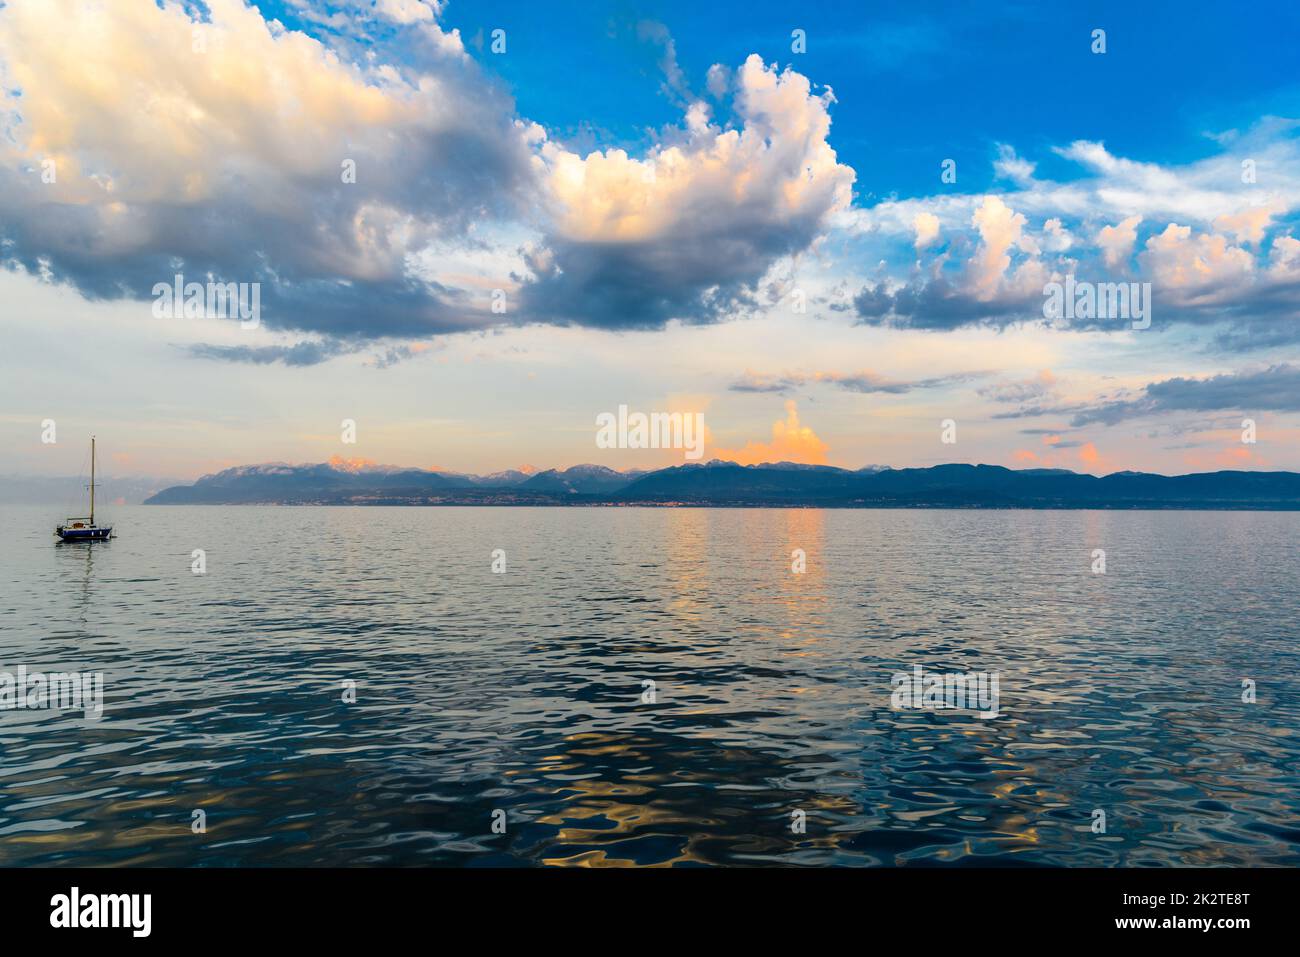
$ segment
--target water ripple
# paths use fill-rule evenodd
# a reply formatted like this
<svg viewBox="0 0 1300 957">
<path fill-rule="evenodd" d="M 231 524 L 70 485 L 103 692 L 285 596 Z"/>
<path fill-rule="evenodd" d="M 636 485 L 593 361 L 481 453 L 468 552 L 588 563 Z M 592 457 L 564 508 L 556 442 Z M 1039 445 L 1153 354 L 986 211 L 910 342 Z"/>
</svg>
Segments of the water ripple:
<svg viewBox="0 0 1300 957">
<path fill-rule="evenodd" d="M 6 508 L 0 600 L 0 669 L 104 671 L 106 717 L 96 723 L 73 711 L 0 710 L 0 864 L 97 865 L 798 866 L 1299 865 L 1300 712 L 1296 513 L 809 510 L 118 508 L 120 538 L 106 545 L 53 546 L 45 509 Z M 998 672 L 1001 716 L 893 710 L 890 677 L 917 664 L 932 672 Z M 207 575 L 190 574 L 191 549 L 207 551 Z M 1107 549 L 1108 574 L 1090 573 L 1092 549 Z M 508 573 L 491 574 L 492 549 L 507 549 Z M 807 573 L 790 573 L 793 548 L 808 553 Z M 1257 682 L 1258 703 L 1241 701 L 1242 678 Z M 1093 810 L 1106 811 L 1106 833 L 1092 833 Z M 206 832 L 190 828 L 197 810 L 206 813 Z"/>
</svg>

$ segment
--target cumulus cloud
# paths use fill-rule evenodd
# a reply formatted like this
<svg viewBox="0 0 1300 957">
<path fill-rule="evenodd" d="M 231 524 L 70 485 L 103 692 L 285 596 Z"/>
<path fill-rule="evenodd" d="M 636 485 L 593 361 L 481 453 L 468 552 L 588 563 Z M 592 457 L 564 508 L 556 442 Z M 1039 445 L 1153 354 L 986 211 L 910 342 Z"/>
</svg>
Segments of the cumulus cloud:
<svg viewBox="0 0 1300 957">
<path fill-rule="evenodd" d="M 726 66 L 722 64 L 714 63 L 708 70 L 706 76 L 706 87 L 710 95 L 717 99 L 722 99 L 726 94 L 730 85 L 730 72 Z"/>
<path fill-rule="evenodd" d="M 991 300 L 997 293 L 1010 263 L 1009 250 L 1020 242 L 1023 228 L 1026 222 L 1025 217 L 1011 210 L 999 196 L 986 196 L 972 217 L 972 223 L 978 231 L 981 241 L 976 253 L 969 264 L 970 292 L 983 301 Z"/>
<path fill-rule="evenodd" d="M 922 211 L 917 214 L 912 221 L 915 232 L 915 237 L 914 247 L 918 252 L 933 244 L 938 238 L 940 230 L 940 220 L 934 214 Z"/>
<path fill-rule="evenodd" d="M 1219 326 L 1212 344 L 1221 351 L 1250 351 L 1300 343 L 1300 323 L 1295 319 L 1300 307 L 1300 243 L 1288 234 L 1275 236 L 1265 252 L 1255 253 L 1248 245 L 1259 245 L 1261 236 L 1247 220 L 1239 223 L 1240 245 L 1225 235 L 1213 232 L 1195 232 L 1191 227 L 1173 223 L 1147 240 L 1144 251 L 1138 255 L 1145 278 L 1151 279 L 1160 310 L 1177 321 Z"/>
<path fill-rule="evenodd" d="M 1067 251 L 1074 243 L 1074 238 L 1059 218 L 1051 218 L 1046 221 L 1043 228 L 1044 240 L 1043 246 L 1049 252 L 1057 253 Z"/>
<path fill-rule="evenodd" d="M 1275 215 L 1286 207 L 1272 204 L 1261 204 L 1234 214 L 1224 214 L 1215 219 L 1213 225 L 1219 231 L 1229 233 L 1240 243 L 1259 244 L 1263 239 L 1266 231 Z"/>
<path fill-rule="evenodd" d="M 984 195 L 974 207 L 969 222 L 979 239 L 974 251 L 957 273 L 945 272 L 946 256 L 937 261 L 928 273 L 916 271 L 905 284 L 882 280 L 866 286 L 854 297 L 854 306 L 861 321 L 870 324 L 922 329 L 949 329 L 964 325 L 983 324 L 999 326 L 1042 318 L 1042 287 L 1053 275 L 1040 257 L 1041 250 L 1036 241 L 1025 233 L 1026 218 L 1009 206 L 1001 196 Z M 1019 257 L 1019 263 L 1013 265 L 1013 256 Z"/>
<path fill-rule="evenodd" d="M 832 213 L 850 206 L 854 172 L 839 162 L 829 143 L 831 92 L 814 94 L 809 79 L 790 69 L 780 72 L 752 54 L 732 77 L 737 128 L 723 128 L 711 121 L 709 106 L 698 100 L 687 108 L 681 142 L 657 146 L 641 159 L 616 148 L 580 155 L 550 141 L 542 147 L 552 219 L 543 244 L 528 253 L 531 275 L 522 288 L 522 312 L 534 320 L 615 328 L 657 328 L 674 319 L 706 323 L 750 304 L 758 283 L 777 260 L 805 251 L 825 230 Z"/>
<path fill-rule="evenodd" d="M 1137 227 L 1142 221 L 1141 215 L 1133 215 L 1116 224 L 1104 226 L 1097 234 L 1096 243 L 1102 254 L 1103 260 L 1109 269 L 1122 269 L 1131 255 L 1137 239 Z"/>
<path fill-rule="evenodd" d="M 1014 181 L 1016 188 L 998 195 L 941 195 L 881 202 L 852 216 L 857 233 L 908 239 L 919 256 L 941 228 L 948 243 L 939 254 L 915 264 L 907 275 L 880 269 L 852 300 L 859 317 L 865 324 L 936 330 L 979 325 L 998 327 L 1042 321 L 1043 284 L 1070 276 L 1094 282 L 1151 281 L 1156 305 L 1154 321 L 1158 329 L 1184 324 L 1219 327 L 1211 347 L 1227 351 L 1256 350 L 1300 342 L 1300 326 L 1293 318 L 1300 305 L 1300 257 L 1295 256 L 1290 224 L 1300 205 L 1300 149 L 1296 121 L 1265 118 L 1251 132 L 1232 141 L 1233 150 L 1185 166 L 1164 166 L 1117 157 L 1100 142 L 1079 140 L 1055 151 L 1083 168 L 1085 176 L 1061 183 L 1035 178 L 1033 165 L 1004 145 L 993 167 L 997 175 Z M 1242 179 L 1241 154 L 1269 169 L 1267 192 Z M 1094 317 L 1053 322 L 1053 326 L 1108 329 Z"/>
<path fill-rule="evenodd" d="M 378 13 L 384 18 L 399 24 L 408 24 L 425 21 L 432 21 L 440 10 L 440 0 L 429 2 L 422 0 L 374 0 L 374 5 Z"/>
<path fill-rule="evenodd" d="M 1163 292 L 1173 292 L 1183 303 L 1204 302 L 1220 302 L 1234 293 L 1237 287 L 1251 275 L 1254 267 L 1253 257 L 1246 249 L 1234 245 L 1223 235 L 1202 233 L 1194 236 L 1190 227 L 1170 223 L 1163 232 L 1148 239 L 1145 251 L 1138 256 L 1147 273 Z"/>
<path fill-rule="evenodd" d="M 785 461 L 806 464 L 826 464 L 827 445 L 808 427 L 801 424 L 797 412 L 797 404 L 793 399 L 785 402 L 786 417 L 773 423 L 771 443 L 749 441 L 742 449 L 717 449 L 712 453 L 714 458 L 730 461 L 745 465 Z"/>
<path fill-rule="evenodd" d="M 832 92 L 752 54 L 735 70 L 718 63 L 705 76 L 706 98 L 692 94 L 668 28 L 650 20 L 636 24 L 637 36 L 656 52 L 667 92 L 682 111 L 681 122 L 636 156 L 616 148 L 579 150 L 518 115 L 512 100 L 466 52 L 458 32 L 441 27 L 442 0 L 288 0 L 292 11 L 325 39 L 287 29 L 240 0 L 212 0 L 205 10 L 173 0 L 11 0 L 0 7 L 0 265 L 73 285 L 90 299 L 149 298 L 152 287 L 180 272 L 195 280 L 262 282 L 263 324 L 339 341 L 420 339 L 443 333 L 531 323 L 655 330 L 672 321 L 705 323 L 755 312 L 793 259 L 834 247 L 821 241 L 834 229 L 896 236 L 906 263 L 854 283 L 853 309 L 863 323 L 933 330 L 1042 321 L 1043 284 L 1071 272 L 1102 281 L 1119 271 L 1156 285 L 1156 324 L 1219 324 L 1216 349 L 1267 349 L 1300 342 L 1300 243 L 1290 235 L 1300 203 L 1300 160 L 1295 121 L 1266 118 L 1219 154 L 1181 167 L 1134 161 L 1084 139 L 1056 150 L 1085 173 L 1061 183 L 1038 178 L 1036 165 L 1005 144 L 993 162 L 1006 193 L 923 197 L 853 208 L 854 175 L 830 144 Z M 288 361 L 281 345 L 265 351 L 207 351 L 237 361 Z M 1242 154 L 1269 172 L 1266 190 L 1241 183 Z M 506 313 L 490 309 L 497 288 L 510 294 Z M 448 264 L 472 260 L 483 267 L 469 277 Z"/>
<path fill-rule="evenodd" d="M 0 10 L 0 238 L 6 263 L 74 285 L 88 298 L 147 298 L 154 283 L 180 272 L 225 281 L 261 281 L 266 324 L 328 333 L 370 335 L 471 328 L 484 323 L 487 311 L 407 272 L 407 257 L 430 242 L 464 236 L 478 219 L 512 215 L 526 206 L 534 178 L 532 129 L 514 119 L 512 102 L 484 79 L 453 35 L 437 32 L 442 44 L 419 68 L 350 62 L 316 39 L 284 28 L 236 0 L 211 0 L 207 20 L 195 20 L 182 5 L 126 0 L 109 5 L 73 0 L 10 0 Z M 428 30 L 437 5 L 389 2 L 378 14 Z"/>
<path fill-rule="evenodd" d="M 751 55 L 734 73 L 710 70 L 709 90 L 730 96 L 731 123 L 714 121 L 710 106 L 690 95 L 670 33 L 659 23 L 641 22 L 637 35 L 659 48 L 666 88 L 685 108 L 682 126 L 638 158 L 616 148 L 577 154 L 516 114 L 512 100 L 466 54 L 458 34 L 438 26 L 439 1 L 388 0 L 296 8 L 309 20 L 340 28 L 330 42 L 285 28 L 239 0 L 211 0 L 206 18 L 179 3 L 121 0 L 109 8 L 91 0 L 12 0 L 0 7 L 0 256 L 6 266 L 74 285 L 88 299 L 148 298 L 154 285 L 180 272 L 196 280 L 262 282 L 263 324 L 348 339 L 410 337 L 533 322 L 652 329 L 674 319 L 702 323 L 746 313 L 766 272 L 778 261 L 805 252 L 850 203 L 854 175 L 829 146 L 831 92 Z M 511 291 L 509 309 L 495 312 L 484 288 L 440 273 L 431 250 L 490 248 L 497 270 L 490 287 Z M 362 46 L 344 29 L 369 20 L 404 38 L 401 57 L 386 61 L 383 46 Z M 57 171 L 56 182 L 42 182 L 45 161 Z"/>
</svg>

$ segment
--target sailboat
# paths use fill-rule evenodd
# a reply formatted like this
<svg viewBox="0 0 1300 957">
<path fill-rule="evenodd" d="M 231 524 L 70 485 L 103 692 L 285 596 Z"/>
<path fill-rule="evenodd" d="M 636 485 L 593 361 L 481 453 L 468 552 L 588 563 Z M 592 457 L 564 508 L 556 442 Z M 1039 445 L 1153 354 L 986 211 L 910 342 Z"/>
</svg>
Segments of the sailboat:
<svg viewBox="0 0 1300 957">
<path fill-rule="evenodd" d="M 96 525 L 94 517 L 95 477 L 95 437 L 91 437 L 91 479 L 89 487 L 90 500 L 88 517 L 68 517 L 65 523 L 56 527 L 54 534 L 64 542 L 95 541 L 105 541 L 112 537 L 112 526 L 102 527 Z"/>
</svg>

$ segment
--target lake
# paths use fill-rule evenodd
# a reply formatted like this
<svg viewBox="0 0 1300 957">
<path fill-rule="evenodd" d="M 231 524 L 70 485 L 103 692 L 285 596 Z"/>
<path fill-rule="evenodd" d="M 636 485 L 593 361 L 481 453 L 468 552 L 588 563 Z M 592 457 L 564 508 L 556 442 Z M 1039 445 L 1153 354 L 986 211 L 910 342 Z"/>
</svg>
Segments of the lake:
<svg viewBox="0 0 1300 957">
<path fill-rule="evenodd" d="M 1300 512 L 523 508 L 130 507 L 102 509 L 119 536 L 106 544 L 56 545 L 50 531 L 63 513 L 39 507 L 0 507 L 0 671 L 102 673 L 103 717 L 72 709 L 12 708 L 0 711 L 0 864 L 260 866 L 1033 865 L 1300 865 Z M 968 708 L 897 707 L 895 676 L 996 675 L 997 717 Z"/>
</svg>

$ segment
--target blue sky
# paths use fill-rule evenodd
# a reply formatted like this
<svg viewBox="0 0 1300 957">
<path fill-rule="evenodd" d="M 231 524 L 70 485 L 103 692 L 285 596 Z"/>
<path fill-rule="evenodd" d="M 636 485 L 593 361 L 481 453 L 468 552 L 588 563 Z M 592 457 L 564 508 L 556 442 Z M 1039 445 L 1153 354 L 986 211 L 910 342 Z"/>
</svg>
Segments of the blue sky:
<svg viewBox="0 0 1300 957">
<path fill-rule="evenodd" d="M 99 431 L 121 472 L 192 476 L 230 464 L 341 458 L 472 471 L 596 462 L 622 468 L 670 464 L 670 457 L 593 447 L 594 416 L 620 406 L 706 412 L 710 457 L 902 465 L 958 460 L 1093 471 L 1300 467 L 1300 222 L 1300 99 L 1293 63 L 1300 11 L 1282 2 L 1235 10 L 1204 4 L 519 3 L 405 0 L 155 2 L 151 0 L 11 0 L 0 7 L 0 299 L 10 359 L 0 429 L 21 473 L 51 473 L 75 466 L 74 452 L 39 442 L 39 422 L 57 418 L 70 435 Z M 161 320 L 154 291 L 175 276 L 258 285 L 261 320 L 250 329 L 221 314 Z M 1047 289 L 1066 280 L 1151 287 L 1152 323 L 1139 329 L 1114 316 L 1045 317 Z M 961 419 L 959 445 L 938 445 L 938 422 Z M 357 444 L 339 445 L 340 419 L 362 423 Z M 1243 420 L 1258 422 L 1258 442 L 1242 443 Z M 492 30 L 505 29 L 506 52 L 492 52 Z M 1093 52 L 1093 30 L 1105 30 L 1105 54 Z M 940 178 L 942 161 L 955 160 L 955 182 Z"/>
<path fill-rule="evenodd" d="M 1300 7 L 1268 2 L 1237 11 L 1209 3 L 820 3 L 576 2 L 564 0 L 539 4 L 489 0 L 448 5 L 442 21 L 468 38 L 507 27 L 507 55 L 477 57 L 508 84 L 521 113 L 575 140 L 590 127 L 603 133 L 594 145 L 647 146 L 647 131 L 677 123 L 681 112 L 662 92 L 661 48 L 638 35 L 637 24 L 650 20 L 667 27 L 688 83 L 700 93 L 712 63 L 739 63 L 753 51 L 832 87 L 842 106 L 835 114 L 835 148 L 847 165 L 872 172 L 872 193 L 919 197 L 933 191 L 937 158 L 951 157 L 971 172 L 973 189 L 993 186 L 990 164 L 998 143 L 1009 142 L 1044 162 L 1044 171 L 1066 180 L 1076 171 L 1050 156 L 1050 146 L 1078 139 L 1104 140 L 1116 153 L 1140 160 L 1187 163 L 1213 152 L 1205 133 L 1239 128 L 1268 113 L 1294 114 L 1300 87 L 1292 55 L 1300 27 Z M 312 26 L 282 2 L 257 4 L 269 14 L 308 30 Z M 1106 57 L 1091 54 L 1089 36 L 1095 27 L 1107 30 Z M 808 33 L 807 52 L 792 54 L 790 34 L 797 27 Z"/>
</svg>

